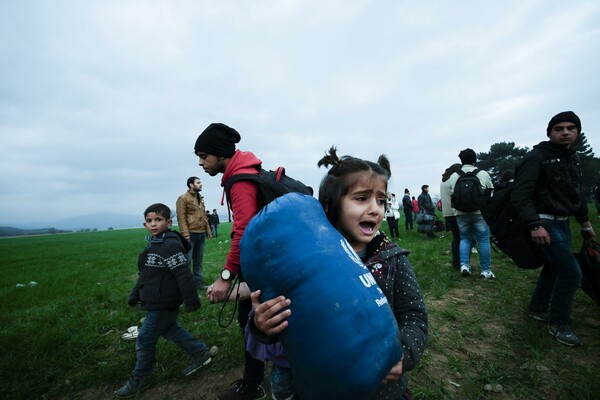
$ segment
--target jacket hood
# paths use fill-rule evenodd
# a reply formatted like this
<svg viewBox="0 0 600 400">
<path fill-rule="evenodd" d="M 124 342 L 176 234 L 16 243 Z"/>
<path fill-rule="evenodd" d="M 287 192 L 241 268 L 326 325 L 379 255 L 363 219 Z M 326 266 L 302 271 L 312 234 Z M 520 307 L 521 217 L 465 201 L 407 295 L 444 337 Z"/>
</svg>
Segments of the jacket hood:
<svg viewBox="0 0 600 400">
<path fill-rule="evenodd" d="M 221 181 L 221 186 L 225 187 L 225 184 L 230 177 L 234 175 L 245 173 L 255 173 L 260 169 L 262 165 L 262 161 L 255 156 L 252 152 L 237 150 L 231 159 L 229 163 L 226 168 Z"/>
<path fill-rule="evenodd" d="M 533 149 L 538 149 L 545 150 L 551 152 L 558 153 L 556 154 L 565 153 L 575 153 L 572 149 L 553 143 L 550 141 L 543 141 L 538 144 L 533 146 Z"/>
<path fill-rule="evenodd" d="M 191 244 L 177 231 L 171 230 L 167 230 L 165 236 L 167 238 L 176 238 L 180 240 L 181 241 L 186 253 L 190 251 L 191 249 Z"/>
</svg>

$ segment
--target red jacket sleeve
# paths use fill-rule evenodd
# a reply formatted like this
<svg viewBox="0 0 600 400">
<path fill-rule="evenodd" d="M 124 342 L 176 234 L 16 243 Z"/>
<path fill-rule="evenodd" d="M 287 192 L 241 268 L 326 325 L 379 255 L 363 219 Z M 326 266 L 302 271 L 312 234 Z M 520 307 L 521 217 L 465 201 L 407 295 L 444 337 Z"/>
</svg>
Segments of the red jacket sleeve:
<svg viewBox="0 0 600 400">
<path fill-rule="evenodd" d="M 240 267 L 240 251 L 239 244 L 246 227 L 251 219 L 257 214 L 258 210 L 258 185 L 249 181 L 238 181 L 231 188 L 231 206 L 233 214 L 233 222 L 231 238 L 231 244 L 224 268 L 229 270 L 235 274 L 239 273 Z"/>
</svg>

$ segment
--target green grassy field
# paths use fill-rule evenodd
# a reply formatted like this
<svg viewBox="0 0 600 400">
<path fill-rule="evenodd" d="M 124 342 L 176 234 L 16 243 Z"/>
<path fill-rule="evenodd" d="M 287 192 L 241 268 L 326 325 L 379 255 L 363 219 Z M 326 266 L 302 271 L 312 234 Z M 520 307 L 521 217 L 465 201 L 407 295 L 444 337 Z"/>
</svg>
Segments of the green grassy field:
<svg viewBox="0 0 600 400">
<path fill-rule="evenodd" d="M 145 312 L 127 307 L 126 298 L 135 281 L 137 256 L 144 246 L 145 229 L 123 230 L 1 239 L 0 244 L 2 259 L 0 273 L 0 345 L 2 349 L 0 395 L 4 399 L 108 399 L 127 378 L 135 362 L 135 343 L 121 339 L 128 326 L 138 325 Z M 477 275 L 464 279 L 451 267 L 449 250 L 451 238 L 449 232 L 432 241 L 415 232 L 401 231 L 400 245 L 410 250 L 410 258 L 424 293 L 430 316 L 430 335 L 427 349 L 420 366 L 409 374 L 415 399 L 597 399 L 600 386 L 600 309 L 580 290 L 576 296 L 573 329 L 585 341 L 585 347 L 573 349 L 557 344 L 547 333 L 544 325 L 528 319 L 524 312 L 538 272 L 519 270 L 501 255 L 493 254 L 492 264 L 497 281 L 481 281 Z M 156 384 L 138 397 L 144 399 L 211 399 L 214 392 L 239 377 L 242 356 L 241 337 L 236 323 L 223 330 L 216 322 L 222 306 L 209 304 L 202 294 L 203 307 L 199 312 L 181 315 L 180 321 L 189 331 L 209 344 L 219 346 L 220 352 L 206 368 L 190 378 L 181 378 L 179 372 L 187 363 L 186 357 L 174 346 L 162 340 L 159 345 L 155 370 Z M 205 257 L 206 277 L 217 277 L 228 249 L 229 224 L 221 224 L 219 237 L 207 242 Z M 574 250 L 581 246 L 575 223 Z M 596 230 L 600 232 L 597 214 L 593 218 Z M 231 307 L 226 307 L 224 315 L 231 316 Z M 477 254 L 472 269 L 477 272 Z"/>
</svg>

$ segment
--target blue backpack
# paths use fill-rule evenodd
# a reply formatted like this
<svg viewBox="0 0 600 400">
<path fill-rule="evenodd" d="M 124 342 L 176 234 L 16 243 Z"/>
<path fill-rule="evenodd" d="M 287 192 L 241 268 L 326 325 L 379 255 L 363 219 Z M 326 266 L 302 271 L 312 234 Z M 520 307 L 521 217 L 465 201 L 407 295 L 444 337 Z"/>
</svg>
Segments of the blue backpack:
<svg viewBox="0 0 600 400">
<path fill-rule="evenodd" d="M 278 336 L 285 350 L 293 375 L 295 388 L 300 398 L 313 400 L 328 399 L 364 399 L 375 391 L 389 371 L 400 359 L 403 353 L 398 326 L 386 298 L 370 272 L 344 238 L 329 222 L 319 202 L 313 197 L 291 192 L 280 197 L 266 206 L 250 221 L 240 242 L 241 264 L 245 279 L 252 290 L 262 289 L 262 302 L 282 294 L 291 300 L 289 324 Z"/>
</svg>

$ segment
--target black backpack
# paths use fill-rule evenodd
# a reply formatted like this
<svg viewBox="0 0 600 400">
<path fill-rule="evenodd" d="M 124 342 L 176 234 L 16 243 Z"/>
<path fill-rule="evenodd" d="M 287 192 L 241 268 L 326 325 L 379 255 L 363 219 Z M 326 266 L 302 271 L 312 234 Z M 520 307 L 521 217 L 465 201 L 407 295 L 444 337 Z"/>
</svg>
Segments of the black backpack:
<svg viewBox="0 0 600 400">
<path fill-rule="evenodd" d="M 278 167 L 275 171 L 260 169 L 257 174 L 237 174 L 230 177 L 225 184 L 225 190 L 228 206 L 228 211 L 231 212 L 231 188 L 236 182 L 243 181 L 252 181 L 258 184 L 258 210 L 277 198 L 287 193 L 296 192 L 312 196 L 314 192 L 312 188 L 297 180 L 285 175 L 285 167 Z M 236 312 L 239 295 L 239 282 L 237 285 L 237 276 L 232 283 L 228 296 L 229 297 L 235 288 L 237 289 L 231 317 L 227 323 L 222 323 L 221 318 L 225 308 L 229 302 L 224 302 L 218 317 L 218 324 L 223 328 L 228 327 L 232 322 Z M 231 214 L 228 219 L 231 221 Z"/>
<path fill-rule="evenodd" d="M 594 240 L 589 241 L 583 241 L 580 253 L 573 253 L 579 263 L 582 275 L 581 289 L 587 294 L 600 306 L 600 244 Z"/>
<path fill-rule="evenodd" d="M 314 192 L 312 188 L 297 180 L 285 175 L 285 167 L 278 167 L 275 171 L 265 170 L 261 168 L 257 174 L 237 174 L 228 179 L 225 185 L 225 190 L 227 197 L 227 201 L 230 207 L 231 187 L 235 183 L 243 180 L 257 182 L 259 189 L 259 208 L 269 203 L 279 197 L 287 193 L 296 192 L 312 196 Z"/>
<path fill-rule="evenodd" d="M 511 201 L 511 194 L 514 184 L 514 179 L 509 181 L 499 183 L 492 189 L 485 189 L 480 200 L 480 210 L 482 216 L 489 227 L 491 235 L 491 243 L 497 248 L 513 260 L 516 266 L 523 269 L 535 269 L 543 266 L 546 259 L 540 247 L 532 241 L 530 233 L 525 222 L 520 219 Z"/>
<path fill-rule="evenodd" d="M 476 169 L 469 172 L 465 172 L 461 170 L 458 170 L 459 177 L 455 183 L 453 193 L 451 196 L 451 204 L 454 209 L 464 212 L 470 212 L 479 210 L 479 205 L 480 199 L 483 193 L 480 182 L 476 175 L 480 170 Z"/>
</svg>

